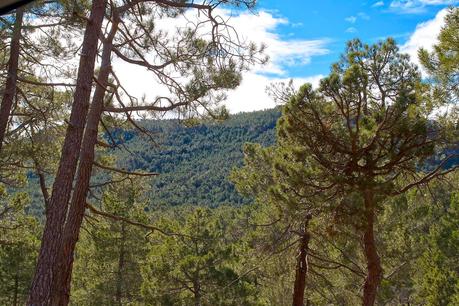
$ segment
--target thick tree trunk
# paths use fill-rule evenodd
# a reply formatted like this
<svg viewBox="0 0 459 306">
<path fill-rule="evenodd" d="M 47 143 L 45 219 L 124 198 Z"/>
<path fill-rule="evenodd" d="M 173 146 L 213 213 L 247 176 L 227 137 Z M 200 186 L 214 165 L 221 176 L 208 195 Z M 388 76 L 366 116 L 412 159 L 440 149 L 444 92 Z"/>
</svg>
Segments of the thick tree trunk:
<svg viewBox="0 0 459 306">
<path fill-rule="evenodd" d="M 111 59 L 112 41 L 116 33 L 118 25 L 118 19 L 112 26 L 109 36 L 104 43 L 103 49 L 101 66 L 98 77 L 96 88 L 89 113 L 80 153 L 79 163 L 76 181 L 70 205 L 69 212 L 63 231 L 62 243 L 59 249 L 59 253 L 57 261 L 57 269 L 55 269 L 53 285 L 52 305 L 67 305 L 69 302 L 71 277 L 73 265 L 75 247 L 78 240 L 80 228 L 84 217 L 86 199 L 90 181 L 95 154 L 95 148 L 98 136 L 98 127 L 104 107 L 104 99 L 111 69 Z"/>
<path fill-rule="evenodd" d="M 308 231 L 308 225 L 310 218 L 309 216 L 305 223 L 304 228 L 301 234 L 301 238 L 297 263 L 296 270 L 294 286 L 293 297 L 293 306 L 304 306 L 304 299 L 305 293 L 306 279 L 308 271 L 308 250 L 310 238 L 310 234 Z"/>
<path fill-rule="evenodd" d="M 7 76 L 0 109 L 0 151 L 1 151 L 9 120 L 11 111 L 12 108 L 17 86 L 17 78 L 20 50 L 21 28 L 22 28 L 24 9 L 19 7 L 16 12 L 14 27 L 10 47 Z"/>
<path fill-rule="evenodd" d="M 364 191 L 365 215 L 365 229 L 363 239 L 364 251 L 367 263 L 367 275 L 364 286 L 362 305 L 367 306 L 374 305 L 376 300 L 377 292 L 382 279 L 382 269 L 379 254 L 378 256 L 374 232 L 375 206 L 373 194 L 371 190 Z"/>
<path fill-rule="evenodd" d="M 77 81 L 69 124 L 66 133 L 59 166 L 53 186 L 52 193 L 47 211 L 46 222 L 36 269 L 29 297 L 28 305 L 49 305 L 52 292 L 53 276 L 59 247 L 61 243 L 61 234 L 67 213 L 69 200 L 76 169 L 90 99 L 98 40 L 104 16 L 106 0 L 93 0 L 91 12 L 84 36 L 82 52 L 80 59 Z"/>
</svg>

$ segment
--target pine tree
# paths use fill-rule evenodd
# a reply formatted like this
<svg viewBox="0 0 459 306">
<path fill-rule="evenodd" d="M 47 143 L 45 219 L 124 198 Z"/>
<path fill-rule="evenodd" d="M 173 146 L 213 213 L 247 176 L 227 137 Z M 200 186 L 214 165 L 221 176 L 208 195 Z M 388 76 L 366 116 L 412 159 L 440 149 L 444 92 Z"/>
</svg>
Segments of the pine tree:
<svg viewBox="0 0 459 306">
<path fill-rule="evenodd" d="M 433 51 L 429 52 L 424 49 L 419 49 L 419 56 L 421 63 L 436 83 L 437 97 L 450 103 L 457 103 L 459 100 L 459 29 L 459 8 L 455 7 L 456 8 L 450 8 L 445 18 L 445 23 L 438 37 L 438 43 L 433 47 Z"/>
<path fill-rule="evenodd" d="M 143 228 L 130 224 L 123 220 L 118 220 L 91 213 L 84 225 L 81 240 L 75 254 L 75 271 L 73 279 L 72 304 L 79 305 L 119 305 L 142 304 L 140 289 L 142 281 L 140 271 L 148 251 L 147 230 Z M 143 184 L 142 180 L 125 180 L 124 182 L 115 184 L 106 191 L 102 198 L 101 208 L 106 213 L 119 217 L 128 219 L 134 222 L 148 223 L 148 216 L 145 210 L 145 201 Z"/>
<path fill-rule="evenodd" d="M 426 183 L 438 176 L 455 169 L 444 171 L 443 166 L 454 156 L 440 157 L 437 165 L 428 166 L 428 160 L 453 143 L 457 133 L 454 120 L 445 117 L 435 122 L 429 121 L 435 108 L 431 103 L 428 86 L 422 83 L 417 69 L 410 63 L 407 55 L 400 54 L 393 40 L 389 40 L 370 46 L 355 40 L 348 43 L 347 49 L 340 62 L 332 66 L 332 73 L 322 80 L 319 88 L 315 90 L 308 84 L 302 86 L 297 94 L 292 96 L 284 107 L 282 116 L 278 123 L 278 138 L 275 148 L 258 150 L 260 156 L 271 154 L 272 175 L 277 182 L 268 189 L 281 205 L 298 214 L 305 211 L 326 222 L 332 218 L 337 225 L 349 225 L 360 237 L 367 266 L 362 301 L 363 305 L 374 305 L 383 274 L 381 259 L 377 251 L 378 239 L 375 235 L 375 226 L 379 212 L 388 198 L 401 194 L 412 188 Z M 249 170 L 265 166 L 249 165 Z M 275 153 L 266 153 L 268 149 Z"/>
<path fill-rule="evenodd" d="M 459 301 L 459 279 L 457 258 L 459 254 L 459 195 L 455 191 L 446 193 L 450 195 L 450 200 L 446 207 L 442 207 L 443 213 L 433 223 L 429 229 L 427 235 L 423 237 L 425 247 L 422 254 L 418 260 L 417 270 L 414 276 L 417 294 L 417 301 L 426 303 L 426 305 L 456 305 Z"/>
<path fill-rule="evenodd" d="M 157 225 L 172 234 L 168 235 L 156 234 L 150 236 L 152 244 L 148 258 L 142 271 L 143 278 L 142 293 L 147 304 L 156 305 L 260 305 L 257 295 L 257 289 L 255 280 L 252 275 L 242 273 L 241 264 L 244 259 L 244 242 L 234 236 L 234 216 L 204 208 L 192 208 L 185 212 L 175 214 L 169 219 L 165 219 Z"/>
<path fill-rule="evenodd" d="M 169 16 L 175 17 L 187 10 L 203 11 L 209 22 L 215 23 L 216 19 L 212 16 L 215 6 L 211 4 L 198 4 L 191 2 L 157 2 L 142 1 L 126 3 L 110 10 L 112 17 L 110 36 L 104 43 L 103 65 L 99 74 L 95 93 L 89 109 L 89 104 L 97 43 L 107 2 L 94 1 L 85 34 L 78 78 L 68 127 L 62 151 L 62 156 L 49 202 L 48 212 L 36 274 L 29 303 L 43 303 L 64 304 L 68 303 L 74 249 L 76 244 L 85 209 L 85 202 L 95 154 L 94 148 L 97 142 L 98 128 L 103 112 L 123 113 L 132 125 L 144 132 L 131 118 L 131 111 L 150 111 L 165 112 L 173 110 L 193 116 L 199 110 L 210 111 L 211 116 L 225 113 L 221 108 L 211 111 L 213 103 L 221 100 L 223 96 L 217 92 L 221 89 L 234 88 L 240 83 L 240 72 L 251 62 L 258 49 L 251 45 L 247 53 L 240 54 L 241 46 L 233 41 L 234 36 L 226 37 L 228 31 L 223 30 L 223 24 L 216 25 L 208 41 L 198 36 L 199 29 L 204 23 L 197 23 L 196 28 L 176 32 L 181 37 L 170 40 L 172 45 L 161 43 L 169 40 L 160 33 L 152 35 L 154 28 L 154 19 Z M 172 97 L 159 97 L 148 105 L 137 105 L 135 99 L 131 99 L 131 105 L 126 106 L 120 97 L 123 88 L 110 64 L 110 58 L 112 54 L 131 64 L 139 65 L 146 68 L 156 76 L 160 83 L 169 89 Z M 116 38 L 117 24 L 122 22 L 131 24 L 117 37 L 126 43 L 120 43 L 123 48 L 114 48 L 110 41 Z M 254 1 L 231 1 L 232 5 L 253 7 Z M 139 32 L 144 34 L 144 44 L 138 45 L 132 37 L 137 37 Z M 145 54 L 154 50 L 157 54 L 154 61 L 149 62 Z M 230 50 L 231 56 L 221 56 L 219 49 Z M 114 80 L 109 89 L 107 81 L 110 74 Z M 76 177 L 75 191 L 70 191 Z M 137 5 L 142 6 L 142 10 L 132 9 Z M 112 107 L 115 100 L 121 107 Z M 111 96 L 105 105 L 106 94 Z M 173 75 L 181 76 L 178 82 Z M 182 79 L 189 79 L 184 85 Z"/>
<path fill-rule="evenodd" d="M 0 304 L 5 305 L 23 305 L 26 301 L 27 296 L 35 264 L 35 261 L 39 242 L 38 237 L 40 230 L 38 220 L 26 214 L 25 210 L 30 201 L 28 197 L 25 193 L 17 193 L 8 195 L 3 185 L 0 188 L 0 298 Z"/>
</svg>

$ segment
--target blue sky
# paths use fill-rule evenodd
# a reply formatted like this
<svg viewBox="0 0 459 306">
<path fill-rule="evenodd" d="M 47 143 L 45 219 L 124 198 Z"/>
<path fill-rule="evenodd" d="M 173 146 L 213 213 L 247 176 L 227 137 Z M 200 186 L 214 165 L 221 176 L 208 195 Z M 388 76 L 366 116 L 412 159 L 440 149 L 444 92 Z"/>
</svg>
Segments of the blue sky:
<svg viewBox="0 0 459 306">
<path fill-rule="evenodd" d="M 438 12 L 455 1 L 428 0 L 424 1 L 394 1 L 324 0 L 316 1 L 286 0 L 282 1 L 272 0 L 259 0 L 258 10 L 266 10 L 275 16 L 288 19 L 288 23 L 279 25 L 275 30 L 284 39 L 293 39 L 310 40 L 314 39 L 329 40 L 325 45 L 329 54 L 313 57 L 308 65 L 296 65 L 286 68 L 290 77 L 301 77 L 327 73 L 332 62 L 336 61 L 343 50 L 346 42 L 350 39 L 358 37 L 365 42 L 372 43 L 389 36 L 395 38 L 398 43 L 402 45 L 407 41 L 414 32 L 419 24 L 435 18 Z"/>
<path fill-rule="evenodd" d="M 271 108 L 277 105 L 265 91 L 271 84 L 293 80 L 293 84 L 297 87 L 307 82 L 317 85 L 322 77 L 328 74 L 330 65 L 338 60 L 340 55 L 344 51 L 346 41 L 357 37 L 367 43 L 373 43 L 390 36 L 396 39 L 402 52 L 410 54 L 413 62 L 417 63 L 417 50 L 421 47 L 429 49 L 433 45 L 443 24 L 448 5 L 458 5 L 459 0 L 304 0 L 259 0 L 257 8 L 254 12 L 226 7 L 218 9 L 218 14 L 237 31 L 239 39 L 267 45 L 266 53 L 270 58 L 269 64 L 262 66 L 255 66 L 249 71 L 244 73 L 241 85 L 236 89 L 228 92 L 226 105 L 231 113 L 244 112 Z M 118 73 L 126 87 L 134 96 L 152 99 L 163 89 L 152 85 L 154 81 L 148 72 L 134 67 L 119 60 L 115 60 Z M 186 22 L 197 17 L 192 14 L 186 17 L 164 22 L 163 27 L 173 31 L 179 22 Z"/>
<path fill-rule="evenodd" d="M 247 12 L 232 13 L 234 25 L 240 34 L 257 43 L 267 43 L 266 53 L 270 56 L 270 63 L 264 67 L 256 67 L 250 72 L 244 74 L 242 84 L 235 90 L 229 93 L 226 105 L 232 113 L 270 108 L 276 105 L 265 89 L 272 84 L 292 80 L 296 87 L 308 82 L 317 85 L 320 79 L 329 73 L 330 65 L 338 60 L 340 55 L 344 51 L 346 41 L 355 38 L 359 38 L 366 43 L 373 43 L 392 36 L 398 43 L 402 52 L 410 54 L 412 61 L 418 65 L 417 51 L 420 47 L 431 49 L 436 40 L 444 21 L 448 6 L 457 5 L 459 0 L 340 0 L 321 0 L 317 1 L 307 0 L 259 0 L 255 15 Z"/>
</svg>

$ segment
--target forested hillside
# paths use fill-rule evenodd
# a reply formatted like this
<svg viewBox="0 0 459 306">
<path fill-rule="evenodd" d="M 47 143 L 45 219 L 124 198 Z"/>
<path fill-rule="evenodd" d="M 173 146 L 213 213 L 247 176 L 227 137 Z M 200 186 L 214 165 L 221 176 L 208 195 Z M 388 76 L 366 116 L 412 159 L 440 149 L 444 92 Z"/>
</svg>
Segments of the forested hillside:
<svg viewBox="0 0 459 306">
<path fill-rule="evenodd" d="M 259 143 L 265 146 L 274 144 L 275 138 L 275 124 L 281 113 L 278 109 L 268 110 L 234 115 L 222 122 L 216 122 L 202 123 L 191 127 L 187 127 L 176 120 L 148 121 L 140 123 L 153 135 L 153 140 L 137 131 L 125 131 L 114 134 L 126 140 L 125 147 L 121 146 L 114 153 L 118 160 L 119 166 L 132 170 L 142 170 L 161 174 L 151 179 L 152 188 L 149 197 L 150 205 L 180 205 L 187 204 L 211 206 L 217 206 L 221 204 L 239 204 L 249 201 L 237 193 L 233 184 L 229 182 L 228 176 L 233 167 L 242 165 L 243 154 L 242 153 L 243 145 L 247 142 Z"/>
<path fill-rule="evenodd" d="M 241 196 L 235 189 L 234 184 L 228 179 L 232 168 L 241 166 L 243 161 L 243 146 L 247 143 L 257 143 L 263 146 L 273 145 L 275 141 L 275 128 L 276 122 L 280 116 L 280 108 L 268 110 L 236 114 L 223 121 L 204 121 L 190 127 L 178 120 L 146 120 L 138 123 L 148 131 L 147 135 L 137 130 L 125 130 L 119 129 L 110 133 L 118 145 L 116 149 L 110 151 L 111 155 L 117 160 L 118 166 L 132 171 L 139 170 L 158 173 L 160 175 L 147 181 L 150 185 L 148 196 L 148 205 L 151 209 L 157 206 L 174 206 L 187 204 L 214 207 L 224 204 L 237 205 L 250 202 L 250 198 Z M 35 200 L 34 210 L 37 214 L 43 204 L 39 189 L 37 176 L 31 171 L 28 191 Z M 459 160 L 457 156 L 444 165 L 449 168 L 457 164 Z M 94 183 L 103 181 L 104 177 L 94 177 Z M 106 141 L 111 139 L 106 135 Z M 450 150 L 449 155 L 455 152 Z"/>
<path fill-rule="evenodd" d="M 229 180 L 230 171 L 235 167 L 241 166 L 243 161 L 243 147 L 245 143 L 259 143 L 265 146 L 274 144 L 276 122 L 280 115 L 279 109 L 236 114 L 223 121 L 203 121 L 192 126 L 188 126 L 179 120 L 152 120 L 142 121 L 137 123 L 146 129 L 147 134 L 134 130 L 117 129 L 104 137 L 109 141 L 111 136 L 117 143 L 117 148 L 109 151 L 110 155 L 117 161 L 118 167 L 133 171 L 138 170 L 160 174 L 145 181 L 150 185 L 148 193 L 148 206 L 152 208 L 156 206 L 174 206 L 187 204 L 214 207 L 224 204 L 237 205 L 249 202 L 249 198 L 240 195 Z M 29 174 L 29 183 L 25 190 L 34 198 L 34 203 L 30 209 L 32 214 L 41 215 L 44 206 L 37 175 L 32 170 Z M 92 184 L 102 183 L 107 177 L 102 175 L 94 177 Z"/>
</svg>

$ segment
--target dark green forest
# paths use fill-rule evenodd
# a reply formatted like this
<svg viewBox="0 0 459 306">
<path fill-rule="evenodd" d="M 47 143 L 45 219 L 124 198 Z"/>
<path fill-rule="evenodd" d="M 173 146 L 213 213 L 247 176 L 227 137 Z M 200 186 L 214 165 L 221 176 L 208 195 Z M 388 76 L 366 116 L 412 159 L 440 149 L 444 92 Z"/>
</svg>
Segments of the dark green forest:
<svg viewBox="0 0 459 306">
<path fill-rule="evenodd" d="M 246 72 L 269 63 L 268 46 L 247 41 L 226 16 L 231 9 L 257 19 L 255 0 L 214 1 L 138 0 L 38 0 L 12 8 L 0 3 L 0 131 L 0 305 L 57 306 L 115 305 L 190 306 L 385 306 L 459 306 L 459 8 L 444 8 L 444 23 L 431 49 L 418 49 L 419 66 L 391 36 L 377 41 L 348 40 L 318 84 L 295 84 L 294 80 L 269 84 L 266 90 L 278 107 L 262 111 L 232 114 L 225 105 L 228 94 L 242 84 Z M 126 87 L 116 68 L 120 61 L 148 73 L 155 82 L 157 96 L 135 96 Z M 360 14 L 344 21 L 354 23 L 369 16 Z M 421 3 L 438 5 L 439 1 L 425 1 Z"/>
<path fill-rule="evenodd" d="M 188 204 L 214 207 L 223 204 L 239 205 L 244 203 L 248 203 L 248 199 L 238 194 L 228 177 L 232 168 L 242 166 L 243 158 L 242 146 L 248 142 L 259 143 L 265 146 L 275 144 L 275 124 L 281 113 L 278 109 L 264 111 L 232 115 L 226 121 L 203 123 L 188 128 L 177 120 L 152 121 L 139 123 L 149 131 L 153 139 L 147 137 L 136 131 L 122 131 L 112 134 L 114 138 L 118 137 L 125 140 L 125 149 L 121 148 L 113 153 L 117 160 L 118 166 L 131 170 L 141 170 L 162 173 L 158 177 L 152 179 L 150 195 L 151 207 L 163 205 L 181 205 Z"/>
<path fill-rule="evenodd" d="M 194 205 L 216 207 L 224 204 L 235 206 L 250 203 L 251 199 L 240 195 L 236 190 L 233 183 L 229 180 L 229 174 L 233 168 L 242 166 L 243 160 L 243 147 L 245 143 L 259 143 L 266 147 L 275 143 L 275 126 L 280 114 L 279 108 L 257 112 L 236 114 L 223 121 L 205 121 L 197 123 L 193 126 L 187 126 L 186 122 L 175 120 L 143 121 L 137 123 L 148 131 L 147 135 L 137 130 L 129 130 L 119 129 L 111 131 L 104 137 L 106 141 L 112 141 L 118 145 L 117 149 L 110 150 L 108 154 L 115 159 L 118 167 L 132 171 L 142 170 L 148 172 L 156 172 L 161 174 L 145 182 L 148 186 L 148 209 L 182 205 Z M 43 198 L 40 191 L 38 177 L 32 170 L 28 174 L 28 184 L 24 189 L 31 197 L 34 203 L 28 208 L 31 214 L 42 216 Z M 93 179 L 93 184 L 101 184 L 110 180 L 110 176 L 100 175 Z M 51 184 L 53 178 L 49 177 L 47 182 Z"/>
</svg>

